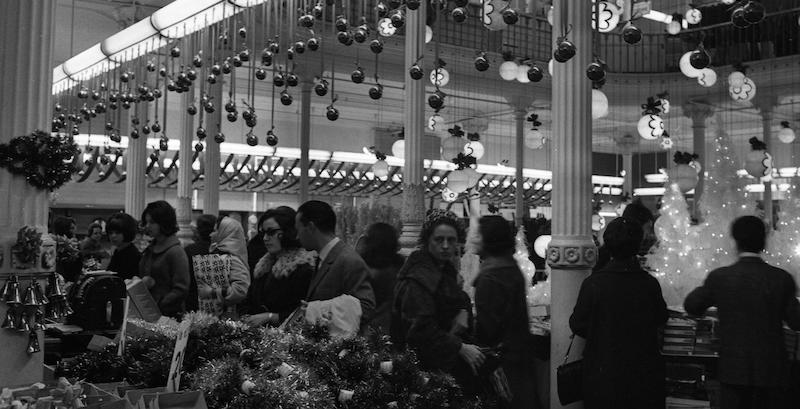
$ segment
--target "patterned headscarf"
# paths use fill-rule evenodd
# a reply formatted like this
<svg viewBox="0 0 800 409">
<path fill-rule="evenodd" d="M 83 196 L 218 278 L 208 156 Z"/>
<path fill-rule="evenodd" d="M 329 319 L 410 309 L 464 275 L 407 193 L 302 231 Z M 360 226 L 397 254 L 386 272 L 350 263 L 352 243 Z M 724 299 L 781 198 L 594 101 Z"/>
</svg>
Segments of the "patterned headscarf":
<svg viewBox="0 0 800 409">
<path fill-rule="evenodd" d="M 240 223 L 229 217 L 224 217 L 220 222 L 216 231 L 212 234 L 211 238 L 213 242 L 210 249 L 211 253 L 215 251 L 222 253 L 234 255 L 239 257 L 246 266 L 248 261 L 246 242 L 243 229 Z"/>
</svg>

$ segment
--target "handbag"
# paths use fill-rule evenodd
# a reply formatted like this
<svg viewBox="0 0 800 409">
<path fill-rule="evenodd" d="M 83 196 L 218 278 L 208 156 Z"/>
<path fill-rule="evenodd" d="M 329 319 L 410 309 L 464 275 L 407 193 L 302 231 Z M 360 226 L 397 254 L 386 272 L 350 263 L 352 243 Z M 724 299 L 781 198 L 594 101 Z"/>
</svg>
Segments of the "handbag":
<svg viewBox="0 0 800 409">
<path fill-rule="evenodd" d="M 203 284 L 209 286 L 218 294 L 222 294 L 226 293 L 230 285 L 230 281 L 231 263 L 229 255 L 211 254 L 194 256 L 192 260 L 195 277 L 198 285 Z M 199 297 L 198 302 L 199 311 L 205 312 L 215 316 L 220 317 L 230 312 L 228 308 L 224 305 L 224 299 L 218 297 L 212 298 L 205 298 Z"/>
<path fill-rule="evenodd" d="M 557 367 L 557 390 L 560 403 L 564 405 L 583 400 L 583 359 L 577 360 L 567 363 L 570 351 L 573 344 L 575 335 L 573 333 L 570 338 L 570 343 L 565 355 L 564 359 L 561 365 Z"/>
</svg>

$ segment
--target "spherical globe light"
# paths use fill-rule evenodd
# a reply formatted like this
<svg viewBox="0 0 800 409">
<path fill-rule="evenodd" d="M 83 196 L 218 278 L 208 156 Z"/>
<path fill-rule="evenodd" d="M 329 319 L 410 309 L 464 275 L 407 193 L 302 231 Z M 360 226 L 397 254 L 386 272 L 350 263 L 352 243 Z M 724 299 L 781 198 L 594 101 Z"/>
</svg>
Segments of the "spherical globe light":
<svg viewBox="0 0 800 409">
<path fill-rule="evenodd" d="M 592 215 L 591 220 L 591 229 L 596 232 L 600 231 L 604 228 L 606 224 L 605 217 L 599 214 L 596 213 Z"/>
<path fill-rule="evenodd" d="M 463 170 L 453 170 L 447 177 L 447 188 L 456 193 L 460 193 L 465 191 L 470 188 L 470 175 Z"/>
<path fill-rule="evenodd" d="M 552 26 L 554 23 L 553 15 L 554 11 L 554 7 L 552 6 L 550 6 L 547 12 L 547 19 L 548 23 Z"/>
<path fill-rule="evenodd" d="M 430 78 L 431 83 L 435 86 L 442 87 L 446 86 L 449 82 L 450 78 L 449 73 L 445 68 L 440 67 L 435 69 L 431 71 Z"/>
<path fill-rule="evenodd" d="M 441 142 L 441 159 L 447 161 L 451 161 L 458 156 L 458 154 L 463 152 L 466 144 L 466 140 L 462 137 L 458 137 L 448 136 L 450 137 L 443 138 Z"/>
<path fill-rule="evenodd" d="M 541 235 L 535 239 L 533 247 L 535 254 L 542 258 L 545 258 L 547 248 L 552 240 L 552 235 Z"/>
<path fill-rule="evenodd" d="M 716 72 L 712 69 L 708 68 L 701 69 L 701 74 L 698 78 L 698 83 L 704 87 L 711 87 L 715 84 L 717 80 L 717 76 Z"/>
<path fill-rule="evenodd" d="M 442 191 L 442 198 L 447 202 L 454 202 L 458 197 L 458 193 L 454 192 L 450 189 L 448 187 L 444 187 Z"/>
<path fill-rule="evenodd" d="M 728 78 L 728 82 L 731 87 L 740 88 L 744 83 L 745 78 L 746 78 L 745 74 L 739 71 L 735 71 L 730 74 Z"/>
<path fill-rule="evenodd" d="M 444 118 L 437 113 L 429 117 L 428 124 L 428 129 L 436 133 L 441 137 L 444 137 L 444 135 L 448 135 L 446 126 Z"/>
<path fill-rule="evenodd" d="M 793 129 L 788 126 L 788 124 L 784 124 L 777 134 L 779 140 L 783 143 L 787 144 L 792 143 L 795 139 L 796 135 Z"/>
<path fill-rule="evenodd" d="M 613 31 L 618 25 L 620 18 L 620 10 L 616 5 L 606 1 L 601 1 L 592 11 L 592 20 L 591 25 L 594 30 L 596 27 L 595 20 L 599 21 L 599 32 L 606 33 Z"/>
<path fill-rule="evenodd" d="M 663 119 L 659 116 L 654 114 L 645 114 L 639 121 L 637 125 L 637 129 L 641 137 L 647 140 L 654 140 L 663 135 L 664 129 Z"/>
<path fill-rule="evenodd" d="M 524 142 L 526 146 L 530 149 L 534 149 L 534 150 L 542 148 L 545 144 L 545 140 L 542 132 L 537 129 L 532 129 L 527 131 L 526 132 L 524 138 Z"/>
<path fill-rule="evenodd" d="M 388 176 L 389 167 L 388 163 L 384 160 L 379 160 L 374 164 L 372 168 L 375 178 L 383 178 Z"/>
<path fill-rule="evenodd" d="M 668 178 L 671 183 L 677 184 L 680 191 L 684 194 L 695 188 L 699 180 L 699 176 L 695 169 L 687 164 L 679 164 L 668 171 Z"/>
<path fill-rule="evenodd" d="M 699 9 L 693 8 L 691 8 L 685 12 L 684 17 L 688 24 L 693 24 L 691 25 L 699 24 L 702 18 L 702 13 Z"/>
<path fill-rule="evenodd" d="M 745 169 L 749 175 L 762 180 L 771 177 L 772 169 L 772 156 L 764 150 L 753 150 L 747 153 L 745 163 Z"/>
<path fill-rule="evenodd" d="M 397 29 L 392 23 L 390 18 L 381 18 L 378 23 L 378 32 L 381 36 L 388 37 L 392 36 L 396 33 Z"/>
<path fill-rule="evenodd" d="M 512 61 L 505 61 L 500 65 L 499 69 L 499 73 L 502 79 L 509 81 L 516 79 L 519 71 L 519 67 L 516 62 Z"/>
<path fill-rule="evenodd" d="M 518 72 L 516 78 L 518 82 L 523 83 L 527 83 L 531 82 L 529 76 L 528 77 L 528 72 L 531 67 L 530 65 L 526 64 L 520 64 L 518 68 Z"/>
<path fill-rule="evenodd" d="M 690 62 L 690 56 L 693 51 L 689 51 L 680 58 L 679 65 L 681 72 L 686 76 L 690 78 L 696 78 L 700 76 L 700 70 L 693 67 Z"/>
<path fill-rule="evenodd" d="M 756 86 L 754 82 L 749 78 L 745 78 L 745 79 L 741 87 L 729 87 L 729 92 L 733 100 L 739 102 L 747 102 L 751 100 L 755 97 L 756 93 Z"/>
<path fill-rule="evenodd" d="M 425 43 L 429 43 L 432 40 L 433 36 L 433 31 L 431 27 L 427 25 L 426 26 L 425 39 Z"/>
<path fill-rule="evenodd" d="M 599 119 L 604 117 L 608 115 L 609 111 L 609 104 L 607 96 L 600 90 L 596 89 L 592 89 L 592 119 Z"/>
<path fill-rule="evenodd" d="M 485 152 L 485 147 L 481 142 L 477 141 L 470 141 L 464 145 L 464 151 L 463 149 L 464 154 L 473 156 L 476 160 L 480 159 L 484 156 Z"/>
<path fill-rule="evenodd" d="M 669 113 L 671 107 L 670 102 L 668 99 L 664 98 L 660 98 L 658 101 L 660 102 L 660 107 L 663 114 L 665 114 Z"/>
<path fill-rule="evenodd" d="M 404 139 L 397 139 L 393 144 L 391 148 L 392 152 L 392 155 L 399 158 L 404 158 L 405 143 Z"/>
<path fill-rule="evenodd" d="M 680 22 L 676 20 L 672 20 L 671 22 L 666 25 L 666 31 L 671 35 L 676 35 L 680 33 L 682 27 Z"/>
</svg>

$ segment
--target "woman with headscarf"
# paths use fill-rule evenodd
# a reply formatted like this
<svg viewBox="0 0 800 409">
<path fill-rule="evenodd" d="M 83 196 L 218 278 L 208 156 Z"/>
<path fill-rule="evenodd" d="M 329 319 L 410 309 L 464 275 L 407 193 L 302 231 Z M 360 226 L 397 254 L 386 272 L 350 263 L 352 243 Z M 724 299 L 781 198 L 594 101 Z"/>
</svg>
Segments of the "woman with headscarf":
<svg viewBox="0 0 800 409">
<path fill-rule="evenodd" d="M 247 260 L 246 240 L 243 229 L 240 223 L 229 217 L 223 217 L 218 222 L 217 228 L 211 235 L 212 243 L 209 256 L 195 256 L 192 260 L 198 287 L 198 296 L 202 310 L 204 304 L 212 304 L 221 306 L 221 314 L 230 318 L 238 317 L 235 307 L 246 298 L 250 282 L 250 275 L 246 264 Z M 229 260 L 229 268 L 227 272 L 227 282 L 220 282 L 217 274 L 221 271 L 208 267 L 221 264 L 214 260 L 219 260 L 225 263 Z"/>
</svg>

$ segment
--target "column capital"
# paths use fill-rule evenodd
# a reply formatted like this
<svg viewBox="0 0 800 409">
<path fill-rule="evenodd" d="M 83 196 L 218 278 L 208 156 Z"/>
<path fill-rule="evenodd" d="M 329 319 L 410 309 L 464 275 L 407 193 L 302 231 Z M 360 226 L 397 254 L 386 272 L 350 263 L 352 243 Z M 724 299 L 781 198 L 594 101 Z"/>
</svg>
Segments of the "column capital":
<svg viewBox="0 0 800 409">
<path fill-rule="evenodd" d="M 694 126 L 701 125 L 705 126 L 705 120 L 712 116 L 714 114 L 714 110 L 708 101 L 686 101 L 682 107 L 684 115 L 692 120 Z"/>
</svg>

